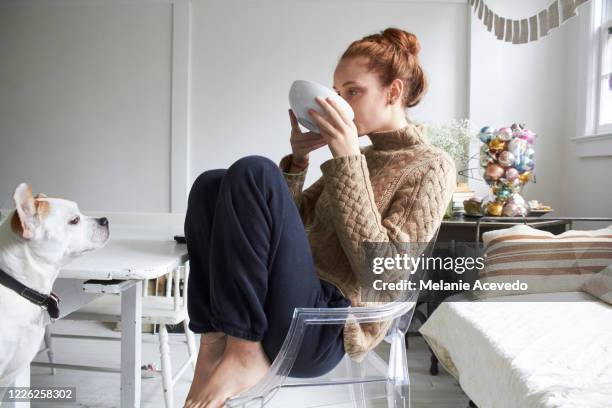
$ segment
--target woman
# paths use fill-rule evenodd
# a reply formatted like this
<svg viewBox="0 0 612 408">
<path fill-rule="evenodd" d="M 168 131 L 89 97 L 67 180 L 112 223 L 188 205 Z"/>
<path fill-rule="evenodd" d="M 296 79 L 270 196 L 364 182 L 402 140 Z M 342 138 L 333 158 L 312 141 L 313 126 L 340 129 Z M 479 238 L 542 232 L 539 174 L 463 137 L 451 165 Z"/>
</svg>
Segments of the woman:
<svg viewBox="0 0 612 408">
<path fill-rule="evenodd" d="M 191 330 L 202 335 L 195 374 L 185 407 L 221 407 L 225 400 L 252 386 L 262 378 L 283 344 L 295 307 L 342 307 L 364 305 L 357 268 L 359 251 L 363 241 L 392 242 L 427 242 L 438 227 L 455 186 L 455 167 L 448 155 L 427 143 L 422 134 L 423 128 L 407 119 L 406 109 L 417 105 L 425 93 L 426 79 L 418 59 L 420 47 L 414 34 L 393 27 L 350 44 L 334 71 L 334 88 L 351 106 L 355 113 L 354 121 L 350 120 L 332 100 L 317 98 L 326 115 L 309 112 L 322 133 L 301 132 L 294 114 L 290 111 L 292 153 L 282 158 L 279 165 L 262 156 L 248 156 L 240 159 L 227 169 L 209 170 L 199 176 L 190 192 L 185 228 L 191 267 L 188 305 Z M 384 338 L 388 325 L 380 323 L 315 326 L 307 332 L 291 373 L 295 377 L 309 377 L 321 375 L 333 369 L 346 353 L 358 362 Z M 310 152 L 327 145 L 333 157 L 321 165 L 322 177 L 302 192 Z M 372 145 L 359 148 L 358 136 L 369 135 Z"/>
</svg>

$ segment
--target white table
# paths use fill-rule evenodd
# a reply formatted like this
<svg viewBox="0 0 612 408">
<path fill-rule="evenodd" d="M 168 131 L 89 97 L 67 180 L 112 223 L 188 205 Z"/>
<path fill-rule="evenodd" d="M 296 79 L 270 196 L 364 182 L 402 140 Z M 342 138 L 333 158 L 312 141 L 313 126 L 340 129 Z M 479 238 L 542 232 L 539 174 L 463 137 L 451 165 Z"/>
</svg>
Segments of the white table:
<svg viewBox="0 0 612 408">
<path fill-rule="evenodd" d="M 134 281 L 129 285 L 121 292 L 121 326 L 122 330 L 121 343 L 121 407 L 140 407 L 141 371 L 141 309 L 142 283 L 147 279 L 154 279 L 171 272 L 188 260 L 186 245 L 176 243 L 173 239 L 174 234 L 182 235 L 184 214 L 115 214 L 108 215 L 111 234 L 111 238 L 105 247 L 92 253 L 87 254 L 64 267 L 60 273 L 53 290 L 61 297 L 60 310 L 60 318 L 72 312 L 100 295 L 83 292 L 83 281 L 89 279 L 117 279 Z"/>
</svg>

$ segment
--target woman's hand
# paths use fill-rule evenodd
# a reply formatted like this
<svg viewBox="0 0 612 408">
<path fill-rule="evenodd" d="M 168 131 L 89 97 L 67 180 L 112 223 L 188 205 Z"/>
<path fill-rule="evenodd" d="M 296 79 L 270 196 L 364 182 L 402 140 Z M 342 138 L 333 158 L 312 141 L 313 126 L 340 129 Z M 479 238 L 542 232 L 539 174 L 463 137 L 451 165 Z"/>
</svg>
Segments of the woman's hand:
<svg viewBox="0 0 612 408">
<path fill-rule="evenodd" d="M 349 155 L 360 154 L 357 129 L 353 121 L 349 119 L 347 115 L 337 103 L 330 98 L 322 98 L 318 96 L 315 99 L 327 114 L 327 118 L 313 109 L 308 110 L 311 116 L 321 131 L 322 136 L 328 145 L 333 156 L 334 157 Z"/>
<path fill-rule="evenodd" d="M 290 140 L 293 156 L 293 160 L 296 165 L 300 165 L 308 161 L 309 153 L 327 144 L 327 143 L 321 134 L 313 132 L 302 133 L 300 129 L 299 124 L 292 110 L 289 108 L 289 113 L 291 124 L 291 135 Z"/>
</svg>

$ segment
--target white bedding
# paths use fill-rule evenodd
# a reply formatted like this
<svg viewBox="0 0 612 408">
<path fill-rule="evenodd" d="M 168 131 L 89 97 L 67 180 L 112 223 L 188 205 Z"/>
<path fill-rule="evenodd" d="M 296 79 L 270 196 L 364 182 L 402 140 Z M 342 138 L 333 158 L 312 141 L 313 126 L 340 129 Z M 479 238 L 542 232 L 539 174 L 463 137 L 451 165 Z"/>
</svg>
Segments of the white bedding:
<svg viewBox="0 0 612 408">
<path fill-rule="evenodd" d="M 507 407 L 612 408 L 612 307 L 583 292 L 567 292 L 511 296 L 480 301 L 446 302 L 440 305 L 421 328 L 421 332 L 447 370 L 456 377 L 465 392 L 479 408 Z M 530 301 L 535 299 L 544 300 L 568 300 L 564 302 Z"/>
</svg>

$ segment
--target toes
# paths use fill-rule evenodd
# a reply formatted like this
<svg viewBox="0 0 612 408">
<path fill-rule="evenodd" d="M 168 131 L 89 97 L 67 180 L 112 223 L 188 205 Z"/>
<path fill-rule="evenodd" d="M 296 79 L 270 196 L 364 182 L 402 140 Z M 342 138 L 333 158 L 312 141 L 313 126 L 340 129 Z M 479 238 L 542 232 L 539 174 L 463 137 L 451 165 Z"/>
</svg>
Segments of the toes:
<svg viewBox="0 0 612 408">
<path fill-rule="evenodd" d="M 217 399 L 213 399 L 210 404 L 210 408 L 223 408 L 224 404 L 224 401 L 220 399 L 216 398 Z"/>
<path fill-rule="evenodd" d="M 185 403 L 184 408 L 201 408 L 206 406 L 207 402 L 203 401 L 197 401 L 193 398 L 195 397 L 188 397 L 188 398 Z"/>
</svg>

